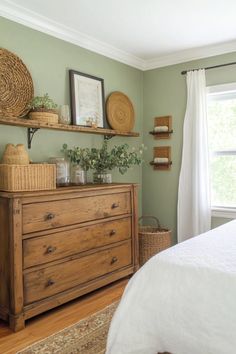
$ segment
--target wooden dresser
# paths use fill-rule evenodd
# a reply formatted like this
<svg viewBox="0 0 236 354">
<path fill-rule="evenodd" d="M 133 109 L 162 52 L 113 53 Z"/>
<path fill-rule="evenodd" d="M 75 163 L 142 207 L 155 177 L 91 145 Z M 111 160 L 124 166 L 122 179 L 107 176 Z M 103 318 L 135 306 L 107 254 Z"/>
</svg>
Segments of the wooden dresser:
<svg viewBox="0 0 236 354">
<path fill-rule="evenodd" d="M 138 266 L 137 209 L 137 186 L 132 184 L 113 184 L 109 185 L 90 185 L 82 187 L 64 187 L 53 191 L 14 193 L 0 192 L 0 318 L 8 320 L 11 328 L 15 331 L 22 329 L 27 319 L 135 272 Z"/>
</svg>

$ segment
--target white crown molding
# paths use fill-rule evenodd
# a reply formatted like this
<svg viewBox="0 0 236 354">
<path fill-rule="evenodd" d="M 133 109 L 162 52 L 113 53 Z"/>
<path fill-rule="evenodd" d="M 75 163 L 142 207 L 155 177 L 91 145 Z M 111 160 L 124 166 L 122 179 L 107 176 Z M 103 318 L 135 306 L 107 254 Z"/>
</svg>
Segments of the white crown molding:
<svg viewBox="0 0 236 354">
<path fill-rule="evenodd" d="M 142 59 L 99 40 L 61 24 L 48 18 L 38 14 L 21 6 L 15 4 L 9 0 L 1 0 L 0 7 L 0 16 L 4 17 L 18 23 L 63 40 L 72 43 L 81 47 L 123 63 L 136 68 L 140 70 L 145 71 L 195 60 L 228 53 L 236 51 L 236 40 L 220 44 L 190 49 L 162 56 L 147 60 Z"/>
<path fill-rule="evenodd" d="M 210 57 L 224 54 L 236 51 L 236 40 L 216 45 L 207 46 L 195 48 L 177 52 L 175 53 L 164 56 L 162 56 L 145 61 L 145 66 L 143 70 L 149 70 L 166 66 L 178 64 Z"/>
<path fill-rule="evenodd" d="M 25 8 L 8 1 L 1 0 L 0 7 L 0 16 L 1 16 L 31 28 L 50 35 L 63 40 L 74 44 L 91 51 L 105 56 L 136 68 L 142 70 L 144 69 L 145 64 L 144 60 L 135 56 L 89 36 L 59 23 Z"/>
</svg>

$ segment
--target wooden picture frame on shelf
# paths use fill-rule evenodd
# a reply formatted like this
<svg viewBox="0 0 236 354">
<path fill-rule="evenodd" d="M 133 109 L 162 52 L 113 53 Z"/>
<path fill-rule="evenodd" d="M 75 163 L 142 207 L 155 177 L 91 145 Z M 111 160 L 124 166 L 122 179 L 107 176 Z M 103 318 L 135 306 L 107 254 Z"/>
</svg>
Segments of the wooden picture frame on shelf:
<svg viewBox="0 0 236 354">
<path fill-rule="evenodd" d="M 73 125 L 77 125 L 82 126 L 96 128 L 106 128 L 107 126 L 105 114 L 105 105 L 104 84 L 104 80 L 100 78 L 73 70 L 69 70 L 70 88 L 71 110 L 72 121 Z"/>
</svg>

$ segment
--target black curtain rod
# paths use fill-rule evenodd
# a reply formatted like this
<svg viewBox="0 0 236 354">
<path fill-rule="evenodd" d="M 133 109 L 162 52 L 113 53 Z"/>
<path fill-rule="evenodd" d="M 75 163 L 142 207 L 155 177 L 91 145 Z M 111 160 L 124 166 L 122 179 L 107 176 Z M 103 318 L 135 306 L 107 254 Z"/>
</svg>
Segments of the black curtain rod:
<svg viewBox="0 0 236 354">
<path fill-rule="evenodd" d="M 232 63 L 228 63 L 217 65 L 204 68 L 201 68 L 207 70 L 221 67 L 233 65 L 236 65 L 236 62 L 230 62 Z M 181 72 L 182 75 L 184 75 L 188 72 L 191 71 L 198 70 L 200 69 L 192 69 L 190 70 L 186 70 Z"/>
</svg>

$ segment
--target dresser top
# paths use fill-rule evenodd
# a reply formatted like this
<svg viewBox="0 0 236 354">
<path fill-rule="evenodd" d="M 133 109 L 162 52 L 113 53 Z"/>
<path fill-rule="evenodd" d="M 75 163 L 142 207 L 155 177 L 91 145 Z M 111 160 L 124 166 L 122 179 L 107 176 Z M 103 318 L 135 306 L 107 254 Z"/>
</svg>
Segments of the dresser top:
<svg viewBox="0 0 236 354">
<path fill-rule="evenodd" d="M 88 191 L 93 191 L 95 192 L 99 190 L 111 190 L 123 188 L 126 189 L 131 187 L 132 186 L 136 186 L 139 184 L 135 183 L 112 183 L 110 184 L 88 184 L 81 186 L 77 186 L 59 187 L 53 190 L 31 191 L 25 192 L 27 191 L 21 192 L 8 192 L 0 191 L 0 197 L 9 198 L 18 198 L 36 196 L 45 196 L 65 194 L 76 193 Z"/>
</svg>

